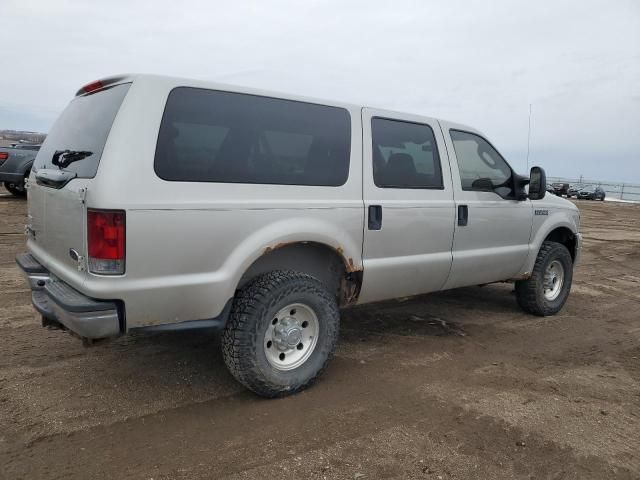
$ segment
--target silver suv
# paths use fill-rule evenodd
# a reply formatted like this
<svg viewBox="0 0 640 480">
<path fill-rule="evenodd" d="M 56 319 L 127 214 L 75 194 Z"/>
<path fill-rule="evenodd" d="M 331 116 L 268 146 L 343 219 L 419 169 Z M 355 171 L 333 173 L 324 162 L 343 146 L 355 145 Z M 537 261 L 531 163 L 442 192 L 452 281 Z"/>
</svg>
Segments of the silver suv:
<svg viewBox="0 0 640 480">
<path fill-rule="evenodd" d="M 225 361 L 233 375 L 250 390 L 267 397 L 287 395 L 305 388 L 322 372 L 336 347 L 341 307 L 490 282 L 515 281 L 518 304 L 535 315 L 553 315 L 561 309 L 570 292 L 573 266 L 580 253 L 579 214 L 573 203 L 545 193 L 545 172 L 534 166 L 529 178 L 519 176 L 481 133 L 468 127 L 421 116 L 207 82 L 143 75 L 102 79 L 80 89 L 51 130 L 35 160 L 29 180 L 28 251 L 16 258 L 31 284 L 33 302 L 45 325 L 67 329 L 88 343 L 138 330 L 167 330 L 220 327 Z"/>
</svg>

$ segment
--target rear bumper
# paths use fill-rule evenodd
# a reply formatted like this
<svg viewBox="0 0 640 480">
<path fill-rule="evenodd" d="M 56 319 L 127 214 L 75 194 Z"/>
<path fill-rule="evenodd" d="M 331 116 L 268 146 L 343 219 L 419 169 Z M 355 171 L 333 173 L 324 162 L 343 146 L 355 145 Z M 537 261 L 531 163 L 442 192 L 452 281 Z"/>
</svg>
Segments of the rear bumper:
<svg viewBox="0 0 640 480">
<path fill-rule="evenodd" d="M 50 323 L 57 323 L 79 336 L 86 339 L 98 339 L 117 336 L 122 333 L 121 310 L 116 302 L 93 299 L 82 294 L 61 280 L 56 278 L 30 254 L 25 253 L 16 256 L 16 262 L 28 280 L 32 293 L 32 302 L 36 310 Z"/>
<path fill-rule="evenodd" d="M 4 172 L 0 171 L 0 182 L 7 182 L 18 183 L 23 181 L 24 179 L 23 174 L 19 173 L 12 173 Z"/>
</svg>

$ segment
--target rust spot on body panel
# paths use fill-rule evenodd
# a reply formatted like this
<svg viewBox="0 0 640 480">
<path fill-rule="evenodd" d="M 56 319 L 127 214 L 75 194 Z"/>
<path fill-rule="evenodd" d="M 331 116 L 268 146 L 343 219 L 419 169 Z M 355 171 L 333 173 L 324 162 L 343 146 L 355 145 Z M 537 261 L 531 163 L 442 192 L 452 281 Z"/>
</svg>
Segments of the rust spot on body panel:
<svg viewBox="0 0 640 480">
<path fill-rule="evenodd" d="M 362 269 L 356 269 L 354 263 L 353 258 L 350 257 L 348 260 L 347 271 L 350 272 L 360 271 Z"/>
<path fill-rule="evenodd" d="M 266 255 L 277 249 L 293 244 L 298 242 L 282 242 L 275 244 L 276 245 L 266 247 L 262 255 Z"/>
</svg>

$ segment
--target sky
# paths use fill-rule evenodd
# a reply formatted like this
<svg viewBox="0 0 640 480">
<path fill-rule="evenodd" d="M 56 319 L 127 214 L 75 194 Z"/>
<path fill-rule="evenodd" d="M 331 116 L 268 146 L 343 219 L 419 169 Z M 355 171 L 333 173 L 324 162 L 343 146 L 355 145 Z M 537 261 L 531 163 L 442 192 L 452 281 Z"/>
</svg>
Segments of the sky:
<svg viewBox="0 0 640 480">
<path fill-rule="evenodd" d="M 46 132 L 79 87 L 93 80 L 123 72 L 154 73 L 218 81 L 409 112 L 463 123 L 483 131 L 519 174 L 526 172 L 529 104 L 532 108 L 529 165 L 543 166 L 547 175 L 640 183 L 640 0 L 473 1 L 447 0 L 412 1 L 280 0 L 267 1 L 111 0 L 107 2 L 68 0 L 0 0 L 0 129 L 20 129 Z"/>
</svg>

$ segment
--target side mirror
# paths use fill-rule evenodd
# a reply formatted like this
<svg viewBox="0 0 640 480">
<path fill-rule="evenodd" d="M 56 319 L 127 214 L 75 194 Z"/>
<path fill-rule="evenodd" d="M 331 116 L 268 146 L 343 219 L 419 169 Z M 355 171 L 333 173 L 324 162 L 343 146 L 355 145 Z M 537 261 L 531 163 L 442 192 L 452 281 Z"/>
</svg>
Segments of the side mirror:
<svg viewBox="0 0 640 480">
<path fill-rule="evenodd" d="M 546 193 L 546 175 L 544 170 L 540 167 L 533 166 L 530 171 L 529 192 L 529 199 L 534 200 L 538 200 L 543 199 Z"/>
</svg>

